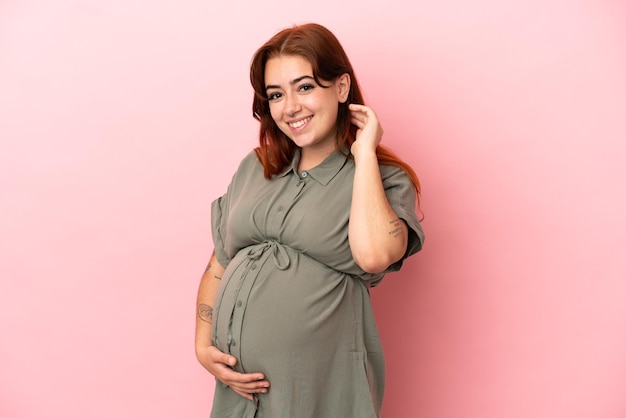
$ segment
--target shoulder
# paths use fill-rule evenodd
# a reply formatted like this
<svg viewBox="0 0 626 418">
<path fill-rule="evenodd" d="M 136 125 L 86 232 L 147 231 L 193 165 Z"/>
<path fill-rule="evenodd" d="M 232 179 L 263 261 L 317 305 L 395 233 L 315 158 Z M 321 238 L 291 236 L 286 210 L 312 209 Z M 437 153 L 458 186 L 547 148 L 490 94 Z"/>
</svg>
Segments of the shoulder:
<svg viewBox="0 0 626 418">
<path fill-rule="evenodd" d="M 256 168 L 261 167 L 261 164 L 257 156 L 256 152 L 252 149 L 240 162 L 238 170 L 239 169 L 252 169 Z"/>
<path fill-rule="evenodd" d="M 255 152 L 251 151 L 241 159 L 236 170 L 233 174 L 232 174 L 228 189 L 230 194 L 239 189 L 244 185 L 251 182 L 254 178 L 263 178 L 263 168 L 258 159 Z"/>
<path fill-rule="evenodd" d="M 246 177 L 251 174 L 256 173 L 259 171 L 262 173 L 263 169 L 254 150 L 250 152 L 241 160 L 235 173 L 235 177 L 240 176 Z"/>
</svg>

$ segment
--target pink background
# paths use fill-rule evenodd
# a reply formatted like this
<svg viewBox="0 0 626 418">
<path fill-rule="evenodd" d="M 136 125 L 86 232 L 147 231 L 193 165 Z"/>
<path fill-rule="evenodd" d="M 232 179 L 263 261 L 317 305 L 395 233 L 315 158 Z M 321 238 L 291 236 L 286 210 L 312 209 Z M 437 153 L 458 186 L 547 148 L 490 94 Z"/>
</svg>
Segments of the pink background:
<svg viewBox="0 0 626 418">
<path fill-rule="evenodd" d="M 626 3 L 620 0 L 473 0 L 349 2 L 319 0 L 309 4 L 270 0 L 243 7 L 239 2 L 140 0 L 81 1 L 1 0 L 0 13 L 0 416 L 10 418 L 43 417 L 206 417 L 211 406 L 212 379 L 196 362 L 193 349 L 195 291 L 212 248 L 209 224 L 209 203 L 223 192 L 240 158 L 256 144 L 256 123 L 252 118 L 248 66 L 253 51 L 276 31 L 294 23 L 317 21 L 334 31 L 350 54 L 370 105 L 376 109 L 385 128 L 385 142 L 414 165 L 423 181 L 426 248 L 372 293 L 388 361 L 388 382 L 384 418 L 616 418 L 626 416 L 626 163 Z"/>
</svg>

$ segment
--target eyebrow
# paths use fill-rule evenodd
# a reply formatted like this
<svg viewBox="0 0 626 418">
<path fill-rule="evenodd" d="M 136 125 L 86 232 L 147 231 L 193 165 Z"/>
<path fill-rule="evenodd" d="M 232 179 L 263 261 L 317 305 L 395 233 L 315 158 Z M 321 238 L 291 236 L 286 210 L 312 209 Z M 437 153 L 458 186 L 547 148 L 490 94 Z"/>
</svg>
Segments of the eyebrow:
<svg viewBox="0 0 626 418">
<path fill-rule="evenodd" d="M 299 77 L 291 81 L 290 84 L 292 85 L 296 84 L 305 79 L 310 79 L 315 80 L 314 77 L 308 75 L 304 75 L 304 76 Z M 278 85 L 268 85 L 265 87 L 266 91 L 272 89 L 280 89 L 280 86 Z"/>
</svg>

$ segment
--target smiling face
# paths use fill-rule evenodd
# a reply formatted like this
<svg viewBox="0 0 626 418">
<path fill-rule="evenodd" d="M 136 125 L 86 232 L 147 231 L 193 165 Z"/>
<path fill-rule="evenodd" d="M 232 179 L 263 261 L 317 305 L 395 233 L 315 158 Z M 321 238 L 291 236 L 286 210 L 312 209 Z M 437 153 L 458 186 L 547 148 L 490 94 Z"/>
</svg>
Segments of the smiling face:
<svg viewBox="0 0 626 418">
<path fill-rule="evenodd" d="M 317 83 L 314 78 L 311 64 L 305 59 L 299 56 L 287 55 L 281 55 L 267 60 L 265 68 L 265 85 L 271 116 L 274 121 L 281 131 L 302 149 L 302 155 L 309 154 L 318 154 L 326 156 L 334 150 L 337 138 L 337 120 L 339 102 L 345 102 L 350 82 L 349 76 L 345 74 L 333 81 L 323 81 L 324 87 Z"/>
</svg>

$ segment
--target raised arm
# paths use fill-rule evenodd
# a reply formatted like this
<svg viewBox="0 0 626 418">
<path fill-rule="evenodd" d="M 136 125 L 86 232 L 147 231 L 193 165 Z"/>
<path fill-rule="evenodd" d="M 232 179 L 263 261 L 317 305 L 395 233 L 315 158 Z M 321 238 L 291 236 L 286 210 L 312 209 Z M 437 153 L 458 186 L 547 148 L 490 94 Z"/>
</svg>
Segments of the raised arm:
<svg viewBox="0 0 626 418">
<path fill-rule="evenodd" d="M 197 305 L 195 347 L 197 359 L 205 368 L 219 380 L 240 395 L 252 401 L 254 394 L 267 392 L 269 384 L 262 373 L 243 374 L 235 371 L 231 368 L 236 365 L 237 361 L 235 357 L 224 353 L 212 345 L 212 338 L 213 310 L 215 305 L 215 301 L 221 278 L 225 270 L 219 263 L 214 252 L 201 280 L 197 297 Z"/>
<path fill-rule="evenodd" d="M 363 270 L 370 273 L 378 273 L 383 271 L 389 266 L 399 260 L 406 252 L 408 237 L 408 229 L 404 221 L 399 218 L 390 205 L 385 194 L 375 149 L 382 139 L 383 130 L 374 111 L 366 106 L 351 104 L 350 107 L 353 124 L 358 127 L 357 138 L 351 149 L 355 162 L 355 172 L 349 226 L 349 241 L 354 259 Z"/>
</svg>

